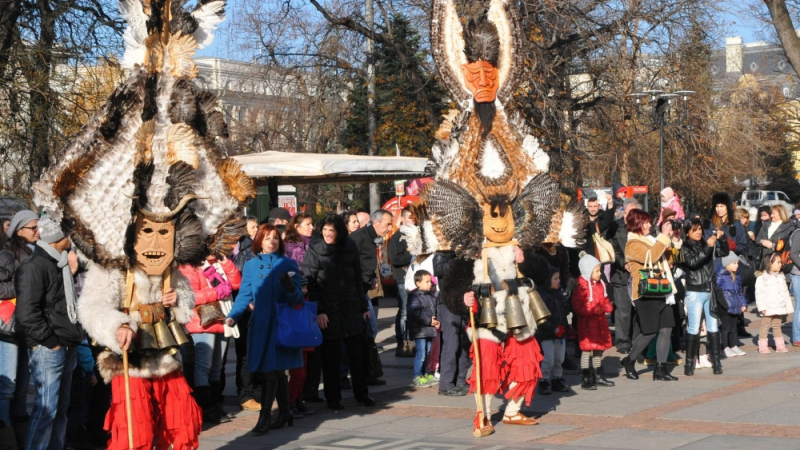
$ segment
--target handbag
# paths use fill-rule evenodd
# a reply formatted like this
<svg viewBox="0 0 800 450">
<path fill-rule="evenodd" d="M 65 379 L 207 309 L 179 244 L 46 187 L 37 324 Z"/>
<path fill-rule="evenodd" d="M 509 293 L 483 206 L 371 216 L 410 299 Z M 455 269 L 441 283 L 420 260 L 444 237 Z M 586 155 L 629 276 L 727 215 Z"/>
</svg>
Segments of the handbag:
<svg viewBox="0 0 800 450">
<path fill-rule="evenodd" d="M 365 331 L 363 340 L 365 364 L 365 372 L 367 378 L 379 378 L 383 376 L 382 364 L 376 343 L 375 342 L 374 338 L 369 331 Z M 366 328 L 370 326 L 365 323 Z"/>
<path fill-rule="evenodd" d="M 711 310 L 719 313 L 724 312 L 725 314 L 729 310 L 730 306 L 721 289 L 714 283 L 711 289 Z"/>
<path fill-rule="evenodd" d="M 196 306 L 195 310 L 200 320 L 200 325 L 205 326 L 217 320 L 221 321 L 225 319 L 226 315 L 222 310 L 218 301 Z"/>
<path fill-rule="evenodd" d="M 595 245 L 595 255 L 601 264 L 613 263 L 615 260 L 615 254 L 613 246 L 600 234 L 599 225 L 595 222 L 596 233 L 592 235 Z"/>
<path fill-rule="evenodd" d="M 653 264 L 650 249 L 646 254 L 645 261 L 642 269 L 639 270 L 640 278 L 638 287 L 639 295 L 649 297 L 666 297 L 673 292 L 672 285 L 668 277 L 659 266 Z"/>
<path fill-rule="evenodd" d="M 277 345 L 284 348 L 297 349 L 311 348 L 319 346 L 322 342 L 322 334 L 317 322 L 317 305 L 315 302 L 303 301 L 302 304 L 294 305 L 287 303 L 276 303 L 277 327 Z"/>
</svg>

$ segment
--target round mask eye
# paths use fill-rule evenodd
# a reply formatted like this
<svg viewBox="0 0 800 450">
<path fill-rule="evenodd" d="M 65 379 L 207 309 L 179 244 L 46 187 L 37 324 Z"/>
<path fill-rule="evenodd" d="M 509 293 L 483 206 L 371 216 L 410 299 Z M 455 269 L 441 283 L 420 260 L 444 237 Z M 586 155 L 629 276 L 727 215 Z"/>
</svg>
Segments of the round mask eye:
<svg viewBox="0 0 800 450">
<path fill-rule="evenodd" d="M 169 231 L 166 229 L 162 229 L 158 232 L 161 236 L 165 236 L 169 234 Z"/>
</svg>

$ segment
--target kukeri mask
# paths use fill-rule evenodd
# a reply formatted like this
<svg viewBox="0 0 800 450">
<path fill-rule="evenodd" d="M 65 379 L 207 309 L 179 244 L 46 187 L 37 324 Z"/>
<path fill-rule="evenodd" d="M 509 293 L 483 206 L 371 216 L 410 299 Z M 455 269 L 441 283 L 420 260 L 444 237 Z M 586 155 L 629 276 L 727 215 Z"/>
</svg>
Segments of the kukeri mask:
<svg viewBox="0 0 800 450">
<path fill-rule="evenodd" d="M 461 66 L 462 72 L 467 88 L 472 92 L 475 102 L 480 103 L 489 103 L 495 101 L 498 88 L 498 69 L 490 63 L 486 61 L 476 61 Z"/>
<path fill-rule="evenodd" d="M 175 228 L 172 221 L 162 222 L 155 222 L 139 214 L 136 219 L 135 228 L 136 236 L 134 246 L 134 250 L 136 258 L 136 263 L 147 275 L 162 275 L 173 261 L 174 253 Z"/>
<path fill-rule="evenodd" d="M 493 207 L 489 204 L 485 202 L 482 206 L 483 212 L 483 231 L 486 238 L 493 243 L 504 243 L 509 242 L 513 239 L 515 230 L 512 210 L 510 205 L 502 205 Z"/>
</svg>

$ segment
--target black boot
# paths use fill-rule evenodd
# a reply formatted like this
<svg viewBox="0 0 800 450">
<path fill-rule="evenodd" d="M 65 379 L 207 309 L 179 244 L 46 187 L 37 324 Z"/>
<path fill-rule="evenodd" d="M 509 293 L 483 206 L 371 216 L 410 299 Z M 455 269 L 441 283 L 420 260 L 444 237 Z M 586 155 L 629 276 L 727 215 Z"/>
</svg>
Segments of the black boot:
<svg viewBox="0 0 800 450">
<path fill-rule="evenodd" d="M 615 383 L 605 378 L 604 371 L 602 366 L 596 369 L 593 368 L 595 384 L 600 386 L 609 387 L 614 387 Z"/>
<path fill-rule="evenodd" d="M 685 362 L 684 375 L 689 376 L 693 376 L 695 368 L 695 359 L 698 355 L 699 339 L 699 335 L 695 334 L 687 334 L 686 339 L 686 349 Z"/>
<path fill-rule="evenodd" d="M 212 397 L 210 386 L 197 386 L 194 391 L 195 398 L 203 413 L 203 423 L 213 424 L 217 424 L 230 422 L 230 419 L 226 416 L 221 416 L 215 407 L 215 403 Z"/>
<path fill-rule="evenodd" d="M 17 450 L 20 448 L 24 448 L 24 441 L 21 447 L 18 446 L 16 437 L 14 432 L 14 428 L 10 424 L 6 424 L 0 420 L 0 450 Z"/>
<path fill-rule="evenodd" d="M 233 414 L 231 414 L 225 411 L 223 406 L 224 404 L 223 385 L 219 382 L 210 382 L 211 396 L 213 403 L 214 408 L 218 414 L 222 417 L 227 417 L 230 421 L 236 416 Z"/>
<path fill-rule="evenodd" d="M 570 390 L 569 386 L 568 386 L 563 378 L 560 377 L 553 380 L 551 385 L 552 387 L 552 391 L 559 392 L 569 392 Z"/>
<path fill-rule="evenodd" d="M 678 379 L 668 373 L 667 368 L 667 363 L 657 363 L 654 370 L 653 375 L 653 379 L 654 381 L 658 380 L 663 381 L 677 381 Z"/>
<path fill-rule="evenodd" d="M 550 381 L 548 380 L 540 380 L 538 384 L 539 384 L 538 389 L 538 393 L 541 395 L 550 395 L 552 394 Z"/>
<path fill-rule="evenodd" d="M 594 378 L 591 369 L 582 369 L 580 370 L 582 384 L 581 385 L 581 389 L 588 390 L 595 390 L 598 388 L 594 382 Z"/>
<path fill-rule="evenodd" d="M 640 378 L 636 372 L 635 367 L 635 362 L 631 360 L 629 356 L 627 356 L 620 361 L 620 362 L 624 369 L 626 373 L 626 377 L 631 380 L 637 380 Z"/>
<path fill-rule="evenodd" d="M 278 384 L 278 380 L 270 378 L 263 382 L 261 404 L 262 405 L 257 423 L 252 432 L 257 435 L 262 435 L 267 434 L 270 428 L 271 411 L 273 403 L 275 400 Z"/>
<path fill-rule="evenodd" d="M 27 434 L 30 416 L 26 415 L 25 416 L 17 417 L 11 416 L 11 426 L 13 429 L 16 440 L 17 446 L 21 449 L 25 447 L 25 441 Z M 107 438 L 105 442 L 107 442 Z"/>
<path fill-rule="evenodd" d="M 270 429 L 277 429 L 281 428 L 288 423 L 289 427 L 293 426 L 294 417 L 290 406 L 288 388 L 288 380 L 285 374 L 278 374 L 278 387 L 276 395 L 279 410 L 279 414 L 269 425 Z"/>
<path fill-rule="evenodd" d="M 708 333 L 707 335 L 708 345 L 707 345 L 713 369 L 713 373 L 716 375 L 723 373 L 722 366 L 720 360 L 721 349 L 720 342 L 720 332 L 714 333 Z"/>
</svg>

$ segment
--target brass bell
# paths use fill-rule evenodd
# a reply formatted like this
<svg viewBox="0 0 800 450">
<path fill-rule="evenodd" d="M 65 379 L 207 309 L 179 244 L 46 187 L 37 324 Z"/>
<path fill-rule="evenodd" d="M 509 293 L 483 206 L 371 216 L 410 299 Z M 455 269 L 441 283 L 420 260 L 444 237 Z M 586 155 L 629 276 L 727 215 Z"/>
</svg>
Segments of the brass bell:
<svg viewBox="0 0 800 450">
<path fill-rule="evenodd" d="M 174 319 L 168 323 L 168 327 L 178 346 L 182 346 L 188 343 L 189 339 L 186 334 L 181 324 Z"/>
<path fill-rule="evenodd" d="M 508 331 L 517 334 L 521 332 L 521 329 L 527 327 L 527 322 L 525 318 L 521 302 L 517 295 L 507 295 L 505 302 L 505 308 L 506 326 Z"/>
<path fill-rule="evenodd" d="M 496 328 L 497 324 L 497 316 L 494 299 L 490 296 L 487 296 L 480 299 L 480 310 L 479 325 L 486 328 L 491 329 Z"/>
<path fill-rule="evenodd" d="M 157 338 L 158 344 L 159 349 L 165 350 L 173 348 L 177 348 L 177 343 L 174 338 L 166 322 L 162 320 L 154 324 L 155 334 Z"/>
<path fill-rule="evenodd" d="M 137 336 L 137 346 L 139 351 L 150 352 L 154 352 L 160 349 L 156 333 L 153 324 L 149 323 L 143 323 L 139 325 Z"/>
<path fill-rule="evenodd" d="M 532 314 L 534 319 L 537 324 L 541 324 L 545 322 L 547 318 L 551 316 L 551 313 L 545 304 L 541 297 L 535 289 L 528 289 L 529 301 Z"/>
</svg>

